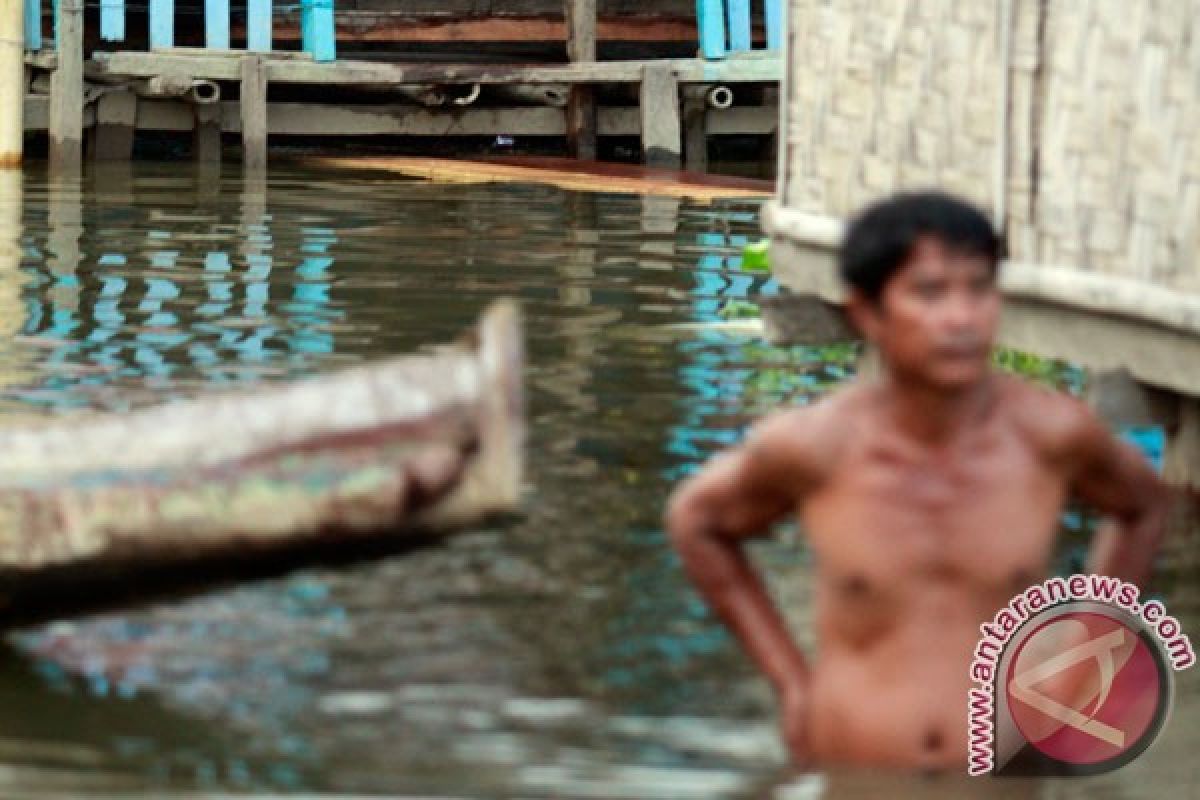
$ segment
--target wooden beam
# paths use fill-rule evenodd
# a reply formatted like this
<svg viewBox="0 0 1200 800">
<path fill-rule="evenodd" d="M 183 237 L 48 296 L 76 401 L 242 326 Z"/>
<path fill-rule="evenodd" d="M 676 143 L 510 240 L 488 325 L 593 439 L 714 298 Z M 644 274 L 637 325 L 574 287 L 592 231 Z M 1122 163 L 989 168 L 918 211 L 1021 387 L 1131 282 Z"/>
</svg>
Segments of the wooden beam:
<svg viewBox="0 0 1200 800">
<path fill-rule="evenodd" d="M 565 83 L 635 83 L 640 81 L 644 67 L 670 67 L 680 82 L 736 83 L 778 81 L 782 75 L 782 61 L 777 57 L 730 58 L 721 62 L 707 62 L 700 59 L 669 59 L 580 63 L 557 66 L 434 64 L 393 64 L 342 60 L 332 64 L 309 63 L 303 60 L 280 58 L 273 55 L 263 58 L 268 81 L 274 83 L 325 85 L 381 85 L 444 83 L 452 84 Z M 95 53 L 92 67 L 98 77 L 149 77 L 170 73 L 217 80 L 240 80 L 240 71 L 236 57 L 225 58 L 124 51 L 115 53 Z"/>
<path fill-rule="evenodd" d="M 337 14 L 337 40 L 342 43 L 355 42 L 405 43 L 484 42 L 510 43 L 521 42 L 567 42 L 568 28 L 563 18 L 492 16 L 480 18 L 442 17 L 425 17 L 396 12 L 339 10 Z M 597 18 L 596 35 L 597 41 L 618 42 L 691 43 L 697 42 L 697 28 L 694 18 L 642 16 Z M 275 20 L 274 37 L 276 41 L 299 41 L 302 37 L 302 27 L 293 15 L 282 15 Z M 244 25 L 233 28 L 235 39 L 244 36 Z"/>
<path fill-rule="evenodd" d="M 107 92 L 98 99 L 96 109 L 95 140 L 94 160 L 99 161 L 130 160 L 132 156 L 137 115 L 138 98 L 133 92 L 125 90 Z"/>
<path fill-rule="evenodd" d="M 49 121 L 49 151 L 51 170 L 61 173 L 77 173 L 81 165 L 83 133 L 83 0 L 58 0 L 58 58 L 57 67 L 51 77 L 51 95 Z"/>
<path fill-rule="evenodd" d="M 595 97 L 591 85 L 573 84 L 569 91 L 566 120 L 568 149 L 575 158 L 585 160 L 594 160 L 596 156 L 597 119 Z M 566 22 L 568 30 L 567 50 L 570 61 L 576 64 L 594 63 L 596 59 L 596 0 L 566 0 Z"/>
<path fill-rule="evenodd" d="M 655 167 L 676 168 L 680 167 L 680 152 L 681 136 L 679 89 L 675 74 L 670 67 L 649 66 L 644 69 L 640 95 L 641 133 L 644 164 Z"/>
<path fill-rule="evenodd" d="M 256 56 L 246 56 L 241 59 L 240 80 L 241 93 L 239 105 L 241 118 L 241 128 L 243 148 L 243 167 L 248 170 L 260 170 L 266 166 L 267 160 L 268 119 L 267 112 L 267 79 L 262 57 Z"/>
<path fill-rule="evenodd" d="M 566 134 L 565 115 L 561 109 L 546 107 L 478 108 L 456 109 L 452 112 L 403 104 L 348 106 L 277 102 L 268 104 L 268 135 L 336 136 L 389 135 L 418 136 L 490 136 L 500 133 L 522 136 L 562 137 Z M 137 106 L 137 128 L 143 130 L 186 132 L 194 130 L 195 118 L 192 105 L 182 101 L 140 99 Z M 773 109 L 743 108 L 707 112 L 708 135 L 769 133 L 776 119 Z M 599 109 L 597 132 L 602 136 L 637 136 L 641 132 L 638 109 L 619 107 Z M 48 98 L 29 94 L 26 98 L 26 130 L 45 130 Z M 240 105 L 233 101 L 219 103 L 218 121 L 224 133 L 241 133 Z M 90 115 L 85 115 L 85 125 L 91 124 Z"/>
</svg>

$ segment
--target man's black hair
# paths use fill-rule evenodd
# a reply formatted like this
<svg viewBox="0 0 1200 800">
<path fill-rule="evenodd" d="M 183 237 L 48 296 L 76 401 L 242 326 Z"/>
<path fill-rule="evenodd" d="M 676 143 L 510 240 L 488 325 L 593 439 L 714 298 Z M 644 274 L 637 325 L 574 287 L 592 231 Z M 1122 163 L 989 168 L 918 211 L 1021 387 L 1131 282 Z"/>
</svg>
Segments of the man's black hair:
<svg viewBox="0 0 1200 800">
<path fill-rule="evenodd" d="M 878 301 L 886 283 L 907 261 L 918 238 L 925 235 L 935 237 L 954 251 L 987 258 L 994 275 L 1002 254 L 1002 242 L 988 217 L 972 204 L 944 192 L 930 190 L 897 193 L 869 205 L 853 218 L 846 229 L 839 252 L 838 265 L 841 279 L 873 302 Z"/>
</svg>

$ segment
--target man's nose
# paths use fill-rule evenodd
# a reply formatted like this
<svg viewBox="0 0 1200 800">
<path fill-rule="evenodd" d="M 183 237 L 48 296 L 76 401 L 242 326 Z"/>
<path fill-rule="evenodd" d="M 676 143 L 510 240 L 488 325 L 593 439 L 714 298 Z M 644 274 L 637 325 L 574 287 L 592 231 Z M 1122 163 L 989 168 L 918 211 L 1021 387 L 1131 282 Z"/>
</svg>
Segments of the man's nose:
<svg viewBox="0 0 1200 800">
<path fill-rule="evenodd" d="M 975 328 L 979 324 L 981 313 L 981 304 L 970 292 L 951 292 L 947 298 L 946 305 L 943 311 L 943 323 L 948 327 L 958 331 Z"/>
</svg>

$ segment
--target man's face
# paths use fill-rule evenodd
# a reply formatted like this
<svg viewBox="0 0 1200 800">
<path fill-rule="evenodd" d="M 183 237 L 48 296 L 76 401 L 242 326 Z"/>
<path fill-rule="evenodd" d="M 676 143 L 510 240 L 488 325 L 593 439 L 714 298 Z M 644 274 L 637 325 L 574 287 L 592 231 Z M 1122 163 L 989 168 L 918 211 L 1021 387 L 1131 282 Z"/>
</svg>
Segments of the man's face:
<svg viewBox="0 0 1200 800">
<path fill-rule="evenodd" d="M 886 283 L 877 305 L 859 301 L 856 316 L 868 338 L 878 346 L 882 357 L 892 371 L 946 389 L 965 387 L 983 378 L 989 368 L 989 357 L 999 319 L 1001 296 L 986 258 L 948 248 L 937 238 L 925 236 L 919 238 L 908 261 Z"/>
</svg>

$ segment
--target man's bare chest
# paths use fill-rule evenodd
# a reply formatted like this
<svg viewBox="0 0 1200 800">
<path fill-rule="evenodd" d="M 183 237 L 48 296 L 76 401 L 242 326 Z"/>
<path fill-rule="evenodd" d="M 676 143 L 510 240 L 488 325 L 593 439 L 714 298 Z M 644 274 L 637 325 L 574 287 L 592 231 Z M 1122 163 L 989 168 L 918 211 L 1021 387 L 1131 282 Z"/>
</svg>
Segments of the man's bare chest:
<svg viewBox="0 0 1200 800">
<path fill-rule="evenodd" d="M 1019 588 L 1042 573 L 1051 553 L 1066 490 L 1063 480 L 1018 448 L 1009 448 L 946 464 L 911 463 L 868 455 L 845 463 L 801 508 L 801 519 L 823 575 L 870 588 L 898 587 L 911 582 L 947 580 L 989 592 Z"/>
</svg>

